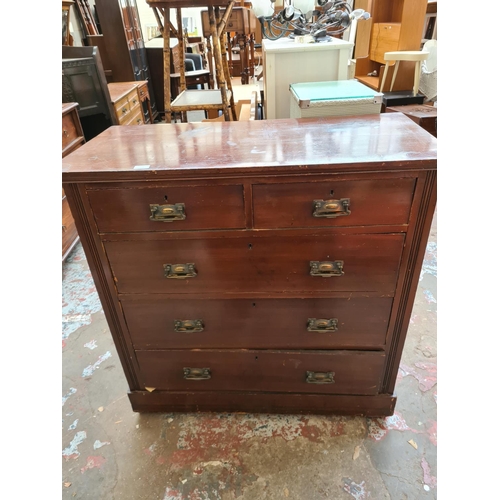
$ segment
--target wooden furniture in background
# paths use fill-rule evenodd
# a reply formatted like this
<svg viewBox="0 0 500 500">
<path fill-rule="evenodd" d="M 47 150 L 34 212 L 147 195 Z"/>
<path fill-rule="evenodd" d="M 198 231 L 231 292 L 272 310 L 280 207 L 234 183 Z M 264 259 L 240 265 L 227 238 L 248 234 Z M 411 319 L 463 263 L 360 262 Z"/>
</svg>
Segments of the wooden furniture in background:
<svg viewBox="0 0 500 500">
<path fill-rule="evenodd" d="M 236 116 L 230 76 L 227 61 L 225 42 L 225 26 L 234 4 L 234 0 L 191 0 L 187 6 L 185 0 L 145 0 L 154 11 L 163 40 L 163 52 L 165 121 L 170 124 L 172 117 L 172 113 L 181 112 L 183 121 L 187 120 L 185 112 L 203 109 L 206 111 L 212 109 L 214 102 L 221 102 L 223 115 L 227 121 L 236 120 Z M 170 21 L 170 9 L 175 9 L 177 26 L 182 26 L 182 7 L 207 7 L 210 21 L 210 42 L 213 49 L 212 53 L 215 63 L 215 67 L 211 73 L 215 74 L 219 98 L 214 98 L 214 89 L 201 90 L 197 92 L 205 92 L 207 97 L 207 106 L 203 108 L 203 96 L 199 95 L 195 97 L 196 104 L 191 108 L 191 96 L 184 96 L 183 92 L 192 92 L 187 90 L 184 61 L 185 45 L 184 36 L 181 29 L 176 29 Z M 171 37 L 177 38 L 179 46 L 180 92 L 179 96 L 172 103 L 171 98 L 170 65 L 170 43 Z M 225 8 L 224 15 L 219 14 L 221 6 Z"/>
<path fill-rule="evenodd" d="M 95 0 L 96 8 L 106 50 L 110 70 L 112 74 L 112 82 L 147 81 L 150 98 L 150 104 L 153 114 L 153 122 L 157 115 L 156 103 L 154 99 L 154 92 L 151 81 L 144 42 L 136 0 Z M 144 106 L 144 113 L 147 121 L 151 121 L 148 107 Z"/>
<path fill-rule="evenodd" d="M 139 94 L 139 82 L 115 82 L 108 85 L 111 101 L 113 105 L 115 114 L 119 125 L 143 125 L 145 121 L 142 104 Z"/>
<path fill-rule="evenodd" d="M 258 21 L 252 9 L 245 7 L 236 7 L 235 5 L 232 9 L 225 27 L 227 34 L 226 40 L 227 40 L 228 67 L 232 77 L 241 76 L 241 84 L 249 84 L 249 77 L 254 77 L 255 59 L 255 34 Z M 210 41 L 210 30 L 209 13 L 207 9 L 201 12 L 203 35 Z M 208 47 L 210 65 L 212 64 L 211 51 L 211 45 L 209 42 Z M 237 55 L 232 53 L 236 45 L 239 53 Z M 221 15 L 224 15 L 224 9 L 221 9 Z"/>
<path fill-rule="evenodd" d="M 179 44 L 170 49 L 171 53 L 170 61 L 171 63 L 171 71 L 170 75 L 171 85 L 171 95 L 172 99 L 176 99 L 180 92 L 181 86 L 180 82 L 181 80 L 181 68 L 180 70 L 181 58 L 179 52 Z M 186 71 L 184 72 L 186 88 L 201 84 L 204 89 L 206 84 L 209 90 L 213 88 L 213 78 L 210 69 L 199 69 L 201 70 Z"/>
<path fill-rule="evenodd" d="M 355 72 L 355 78 L 364 84 L 378 91 L 386 91 L 386 88 L 381 88 L 382 75 L 387 71 L 387 77 L 392 78 L 393 68 L 387 68 L 384 57 L 386 52 L 403 51 L 418 51 L 421 47 L 422 33 L 427 5 L 427 0 L 355 0 L 355 8 L 362 8 L 371 14 L 371 21 L 367 24 L 359 23 L 358 27 L 359 33 L 357 38 L 360 38 L 359 54 L 355 54 L 356 61 Z M 413 87 L 414 66 L 413 62 L 403 62 L 399 69 L 398 76 L 393 87 L 394 91 L 407 90 Z M 363 57 L 366 40 L 366 30 L 371 26 L 368 56 Z"/>
<path fill-rule="evenodd" d="M 85 139 L 77 111 L 78 103 L 62 103 L 62 159 L 85 143 Z M 79 240 L 78 234 L 64 190 L 62 188 L 62 261 L 64 261 Z"/>
<path fill-rule="evenodd" d="M 118 124 L 110 98 L 105 74 L 97 47 L 70 47 L 62 46 L 62 103 L 78 102 L 78 111 L 85 137 L 88 141 L 110 126 Z"/>
<path fill-rule="evenodd" d="M 62 3 L 62 45 L 70 46 L 74 45 L 70 31 L 70 19 L 71 7 L 75 2 L 72 0 L 63 0 Z"/>
<path fill-rule="evenodd" d="M 437 138 L 437 107 L 421 104 L 423 105 L 413 105 L 395 106 L 385 107 L 385 113 L 396 112 L 401 112 L 411 119 L 432 135 Z"/>
<path fill-rule="evenodd" d="M 63 182 L 95 283 L 130 388 L 129 397 L 135 411 L 311 413 L 381 416 L 393 414 L 396 402 L 394 389 L 436 202 L 437 140 L 400 112 L 354 117 L 276 120 L 273 124 L 260 120 L 213 123 L 161 124 L 150 127 L 112 127 L 73 153 L 70 161 L 63 161 Z"/>
</svg>

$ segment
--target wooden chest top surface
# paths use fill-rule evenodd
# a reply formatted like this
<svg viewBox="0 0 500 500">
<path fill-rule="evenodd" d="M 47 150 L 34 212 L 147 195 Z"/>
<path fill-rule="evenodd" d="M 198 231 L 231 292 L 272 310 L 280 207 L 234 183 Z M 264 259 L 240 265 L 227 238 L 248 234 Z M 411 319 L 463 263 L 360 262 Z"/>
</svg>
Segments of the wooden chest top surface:
<svg viewBox="0 0 500 500">
<path fill-rule="evenodd" d="M 398 113 L 388 113 L 360 116 L 311 118 L 233 122 L 162 124 L 143 127 L 110 127 L 62 162 L 63 182 L 77 182 L 119 180 L 142 180 L 205 175 L 250 174 L 290 173 L 290 166 L 304 172 L 332 172 L 337 168 L 343 171 L 365 171 L 367 164 L 377 164 L 377 170 L 436 169 L 437 140 L 407 117 Z"/>
</svg>

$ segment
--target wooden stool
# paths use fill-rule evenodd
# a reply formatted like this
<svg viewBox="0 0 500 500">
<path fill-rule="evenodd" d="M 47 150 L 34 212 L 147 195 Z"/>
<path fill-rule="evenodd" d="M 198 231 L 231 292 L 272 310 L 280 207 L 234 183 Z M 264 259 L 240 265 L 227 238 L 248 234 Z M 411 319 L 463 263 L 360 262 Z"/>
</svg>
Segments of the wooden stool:
<svg viewBox="0 0 500 500">
<path fill-rule="evenodd" d="M 217 92 L 220 96 L 220 106 L 226 121 L 237 120 L 232 92 L 231 83 L 225 50 L 224 38 L 225 34 L 225 25 L 236 0 L 145 0 L 154 11 L 164 42 L 164 87 L 165 121 L 170 124 L 172 117 L 172 112 L 181 112 L 183 121 L 187 121 L 185 112 L 203 109 L 208 110 L 213 109 L 214 101 L 214 90 L 197 90 L 193 92 L 206 93 L 207 103 L 201 94 L 195 98 L 196 103 L 191 107 L 191 95 L 183 97 L 183 93 L 187 91 L 184 57 L 185 50 L 181 9 L 188 7 L 208 7 L 210 23 L 210 36 L 215 64 L 215 73 L 217 85 Z M 178 38 L 179 48 L 180 92 L 175 101 L 171 103 L 170 58 L 170 40 L 171 34 Z M 176 9 L 177 26 L 181 29 L 174 28 L 170 21 L 170 8 Z M 220 6 L 225 7 L 224 16 L 220 15 Z M 163 17 L 163 24 L 160 17 L 160 13 Z"/>
<path fill-rule="evenodd" d="M 384 53 L 384 59 L 387 63 L 384 72 L 380 88 L 382 93 L 388 71 L 388 66 L 391 66 L 395 61 L 395 66 L 391 83 L 390 90 L 388 91 L 392 91 L 398 70 L 400 61 L 415 61 L 414 83 L 413 88 L 413 95 L 416 96 L 418 92 L 421 70 L 421 64 L 423 60 L 427 59 L 429 53 L 425 51 L 394 51 Z"/>
</svg>

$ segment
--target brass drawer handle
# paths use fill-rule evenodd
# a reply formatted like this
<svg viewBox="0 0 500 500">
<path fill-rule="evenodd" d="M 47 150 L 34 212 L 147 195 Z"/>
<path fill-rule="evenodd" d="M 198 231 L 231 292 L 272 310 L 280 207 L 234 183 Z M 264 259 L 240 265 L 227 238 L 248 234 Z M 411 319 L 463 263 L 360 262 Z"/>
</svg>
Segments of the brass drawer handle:
<svg viewBox="0 0 500 500">
<path fill-rule="evenodd" d="M 320 372 L 306 371 L 306 382 L 314 384 L 331 384 L 335 383 L 334 378 L 335 372 Z"/>
<path fill-rule="evenodd" d="M 183 369 L 184 375 L 184 379 L 189 380 L 206 380 L 211 378 L 211 368 L 193 368 L 185 367 Z"/>
<path fill-rule="evenodd" d="M 310 275 L 315 276 L 328 277 L 341 276 L 344 274 L 343 267 L 344 262 L 339 260 L 334 262 L 326 261 L 310 261 Z"/>
<path fill-rule="evenodd" d="M 166 278 L 175 279 L 184 279 L 198 276 L 197 275 L 194 263 L 187 263 L 185 264 L 164 264 L 164 274 Z"/>
<path fill-rule="evenodd" d="M 123 114 L 127 113 L 127 108 L 122 108 L 122 112 Z"/>
<path fill-rule="evenodd" d="M 150 208 L 151 212 L 150 220 L 155 221 L 170 222 L 178 220 L 186 220 L 185 207 L 185 203 L 175 203 L 177 204 L 168 205 L 150 204 Z"/>
<path fill-rule="evenodd" d="M 67 130 L 63 129 L 63 134 L 65 137 L 69 137 L 69 134 Z"/>
<path fill-rule="evenodd" d="M 325 319 L 308 318 L 307 331 L 312 332 L 334 332 L 338 330 L 338 319 L 335 318 Z"/>
<path fill-rule="evenodd" d="M 337 200 L 313 200 L 313 217 L 335 218 L 341 216 L 346 216 L 351 214 L 350 207 L 350 198 L 344 198 Z"/>
<path fill-rule="evenodd" d="M 204 329 L 204 325 L 202 320 L 196 319 L 198 320 L 174 320 L 174 328 L 175 332 L 202 332 Z"/>
</svg>

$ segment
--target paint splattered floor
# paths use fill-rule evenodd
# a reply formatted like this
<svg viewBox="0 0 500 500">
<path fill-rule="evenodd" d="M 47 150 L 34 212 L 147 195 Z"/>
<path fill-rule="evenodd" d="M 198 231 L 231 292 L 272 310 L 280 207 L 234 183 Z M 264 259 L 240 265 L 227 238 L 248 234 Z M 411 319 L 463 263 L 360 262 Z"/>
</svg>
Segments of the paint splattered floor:
<svg viewBox="0 0 500 500">
<path fill-rule="evenodd" d="M 396 387 L 398 398 L 395 415 L 384 419 L 355 417 L 291 416 L 235 414 L 139 414 L 132 412 L 126 392 L 127 386 L 82 248 L 79 244 L 63 266 L 62 415 L 62 499 L 157 500 L 249 500 L 272 499 L 309 500 L 332 499 L 410 500 L 437 499 L 437 423 L 436 325 L 437 303 L 436 287 L 437 270 L 436 217 L 432 228 Z"/>
</svg>

